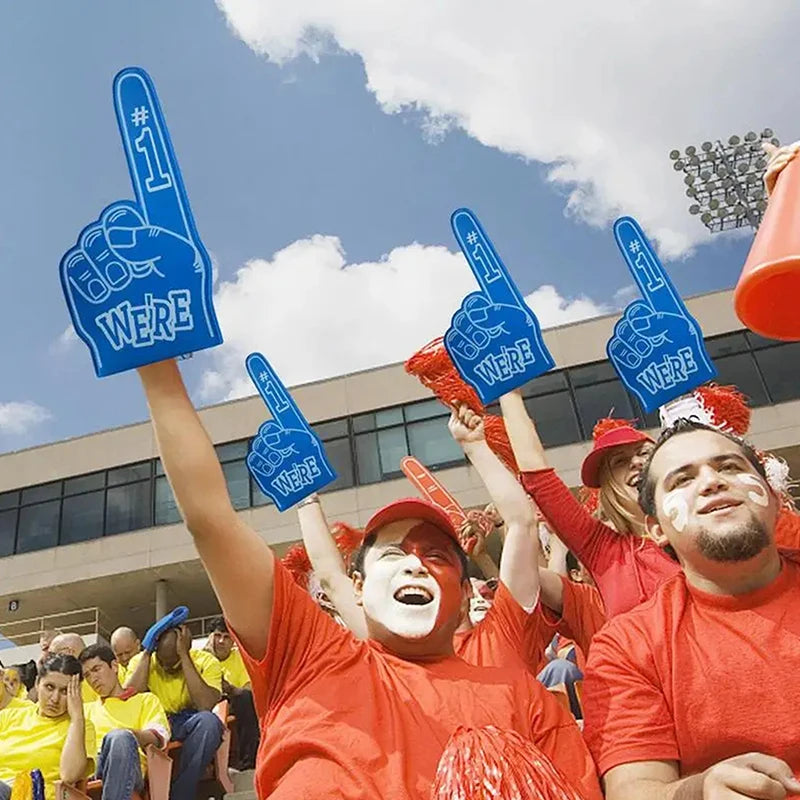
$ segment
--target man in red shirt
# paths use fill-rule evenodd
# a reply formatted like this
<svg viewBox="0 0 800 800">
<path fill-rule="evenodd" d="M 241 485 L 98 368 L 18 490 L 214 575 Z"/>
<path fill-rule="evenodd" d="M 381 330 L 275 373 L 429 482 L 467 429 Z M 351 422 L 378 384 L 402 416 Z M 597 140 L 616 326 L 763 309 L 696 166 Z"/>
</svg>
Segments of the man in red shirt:
<svg viewBox="0 0 800 800">
<path fill-rule="evenodd" d="M 584 686 L 585 734 L 605 784 L 607 800 L 729 800 L 744 798 L 782 798 L 800 793 L 800 726 L 797 721 L 800 693 L 796 677 L 800 664 L 800 564 L 796 551 L 780 553 L 773 542 L 779 501 L 769 487 L 757 456 L 749 446 L 726 434 L 692 421 L 680 420 L 662 436 L 641 476 L 640 499 L 650 536 L 661 546 L 671 544 L 682 563 L 682 572 L 665 583 L 648 601 L 626 614 L 614 618 L 593 638 Z"/>
<path fill-rule="evenodd" d="M 364 609 L 369 639 L 361 642 L 327 616 L 295 582 L 264 541 L 233 509 L 223 474 L 212 445 L 190 401 L 174 360 L 140 368 L 162 461 L 179 506 L 246 663 L 263 733 L 257 764 L 256 786 L 260 798 L 348 798 L 428 800 L 441 755 L 458 729 L 497 728 L 522 737 L 552 759 L 585 800 L 601 798 L 595 772 L 575 723 L 524 669 L 471 666 L 454 655 L 452 639 L 469 595 L 466 560 L 448 516 L 422 500 L 398 501 L 375 514 L 365 527 L 366 539 L 357 559 L 356 598 Z M 536 757 L 525 768 L 535 769 Z"/>
</svg>

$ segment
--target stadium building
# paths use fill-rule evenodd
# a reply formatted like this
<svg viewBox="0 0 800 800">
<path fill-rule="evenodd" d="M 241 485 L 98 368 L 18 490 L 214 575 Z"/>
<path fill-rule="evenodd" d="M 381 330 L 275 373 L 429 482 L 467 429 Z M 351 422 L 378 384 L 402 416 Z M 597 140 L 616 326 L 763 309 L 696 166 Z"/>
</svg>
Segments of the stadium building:
<svg viewBox="0 0 800 800">
<path fill-rule="evenodd" d="M 202 618 L 218 613 L 218 606 L 190 538 L 180 520 L 160 463 L 148 421 L 0 456 L 0 635 L 22 650 L 0 652 L 6 664 L 38 656 L 38 629 L 58 627 L 101 638 L 122 623 L 143 632 L 156 618 L 178 603 L 188 605 L 202 635 Z M 448 411 L 398 364 L 296 387 L 292 395 L 317 430 L 339 477 L 324 493 L 324 507 L 330 519 L 362 524 L 381 504 L 413 492 L 399 470 L 400 458 L 411 453 L 435 471 L 466 508 L 489 501 L 479 479 L 447 432 Z M 649 427 L 657 426 L 657 414 L 645 415 L 619 381 L 603 350 L 618 316 L 612 315 L 545 331 L 545 339 L 557 368 L 529 383 L 524 392 L 552 464 L 572 487 L 579 483 L 578 470 L 597 418 L 608 415 L 645 420 Z M 733 383 L 752 400 L 752 443 L 786 458 L 793 475 L 800 475 L 800 344 L 769 341 L 744 330 L 733 313 L 732 291 L 694 297 L 687 304 L 701 325 L 721 383 Z M 280 514 L 249 477 L 245 462 L 248 443 L 267 413 L 260 399 L 255 397 L 206 408 L 200 414 L 218 450 L 234 506 L 280 555 L 300 536 L 294 512 Z"/>
</svg>

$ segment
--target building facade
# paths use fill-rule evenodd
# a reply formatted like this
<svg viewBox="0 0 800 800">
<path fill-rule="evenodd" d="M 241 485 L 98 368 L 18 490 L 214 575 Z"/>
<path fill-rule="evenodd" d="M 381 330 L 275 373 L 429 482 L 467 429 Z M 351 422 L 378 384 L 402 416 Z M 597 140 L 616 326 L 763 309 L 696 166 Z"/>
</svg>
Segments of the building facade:
<svg viewBox="0 0 800 800">
<path fill-rule="evenodd" d="M 216 613 L 218 608 L 189 536 L 181 523 L 158 457 L 150 425 L 146 422 L 0 456 L 0 632 L 12 640 L 15 620 L 91 607 L 98 607 L 109 629 L 123 623 L 143 631 L 165 605 L 189 604 L 193 617 Z M 298 387 L 291 393 L 314 426 L 339 477 L 324 493 L 324 507 L 330 519 L 362 524 L 377 507 L 413 492 L 398 468 L 401 457 L 412 454 L 435 471 L 465 507 L 488 502 L 485 491 L 447 431 L 448 411 L 398 364 Z M 545 331 L 545 339 L 558 367 L 525 386 L 526 403 L 537 423 L 551 462 L 570 485 L 578 485 L 578 469 L 597 419 L 608 415 L 643 420 L 648 427 L 658 426 L 657 414 L 645 415 L 618 379 L 603 350 L 618 317 L 613 315 Z M 733 383 L 750 398 L 753 414 L 750 437 L 755 445 L 786 457 L 794 475 L 800 475 L 800 343 L 776 343 L 743 330 L 732 309 L 732 292 L 724 291 L 691 299 L 687 304 L 702 326 L 720 383 Z M 294 512 L 280 514 L 249 477 L 245 463 L 248 442 L 267 414 L 261 400 L 255 397 L 202 409 L 201 415 L 221 460 L 234 506 L 279 554 L 300 537 Z"/>
</svg>

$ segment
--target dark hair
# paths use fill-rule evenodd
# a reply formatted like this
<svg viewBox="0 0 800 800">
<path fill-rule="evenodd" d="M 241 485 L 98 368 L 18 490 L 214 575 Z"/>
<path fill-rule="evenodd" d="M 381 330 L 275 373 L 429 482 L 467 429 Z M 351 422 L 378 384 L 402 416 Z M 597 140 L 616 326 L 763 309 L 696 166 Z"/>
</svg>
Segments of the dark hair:
<svg viewBox="0 0 800 800">
<path fill-rule="evenodd" d="M 377 533 L 372 533 L 364 539 L 354 558 L 351 570 L 351 574 L 358 572 L 363 579 L 365 576 L 365 563 L 366 555 L 370 548 L 374 546 L 377 538 Z M 450 537 L 455 548 L 461 565 L 462 578 L 462 582 L 469 579 L 469 560 L 467 555 L 458 543 Z"/>
<path fill-rule="evenodd" d="M 217 632 L 228 633 L 229 631 L 228 627 L 223 617 L 218 617 L 212 621 L 211 626 L 211 632 Z"/>
<path fill-rule="evenodd" d="M 654 456 L 661 447 L 674 436 L 699 431 L 710 431 L 729 440 L 738 446 L 742 453 L 761 477 L 766 481 L 766 474 L 762 463 L 753 447 L 739 437 L 692 419 L 680 418 L 671 426 L 663 431 L 650 454 L 640 475 L 639 484 L 638 502 L 644 512 L 650 516 L 656 516 L 655 501 L 655 484 L 650 475 L 651 466 Z"/>
<path fill-rule="evenodd" d="M 566 565 L 569 572 L 576 571 L 580 570 L 580 564 L 576 556 L 570 551 L 568 551 L 566 557 Z"/>
<path fill-rule="evenodd" d="M 85 664 L 89 660 L 93 658 L 98 658 L 110 666 L 115 659 L 115 656 L 111 648 L 106 645 L 97 643 L 88 646 L 81 652 L 78 658 L 81 665 Z"/>
<path fill-rule="evenodd" d="M 40 663 L 38 677 L 39 681 L 49 673 L 55 672 L 70 676 L 75 675 L 82 677 L 82 671 L 81 664 L 78 659 L 71 655 L 63 654 L 49 655 Z"/>
<path fill-rule="evenodd" d="M 35 661 L 29 660 L 27 663 L 16 664 L 8 668 L 15 669 L 19 674 L 21 682 L 29 692 L 35 684 L 37 677 L 37 666 Z"/>
</svg>

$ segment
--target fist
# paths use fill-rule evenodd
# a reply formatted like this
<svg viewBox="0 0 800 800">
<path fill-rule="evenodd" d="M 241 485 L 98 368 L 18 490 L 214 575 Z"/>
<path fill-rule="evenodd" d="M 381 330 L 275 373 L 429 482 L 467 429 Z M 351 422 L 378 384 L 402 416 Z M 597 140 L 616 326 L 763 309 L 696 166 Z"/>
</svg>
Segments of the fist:
<svg viewBox="0 0 800 800">
<path fill-rule="evenodd" d="M 779 175 L 786 167 L 797 155 L 800 150 L 800 140 L 790 145 L 779 148 L 769 142 L 764 142 L 762 146 L 769 159 L 764 177 L 765 187 L 769 196 L 773 192 Z"/>
<path fill-rule="evenodd" d="M 448 427 L 454 439 L 462 445 L 481 441 L 485 439 L 484 431 L 483 418 L 474 412 L 466 405 L 462 404 L 453 410 L 448 423 Z"/>
</svg>

